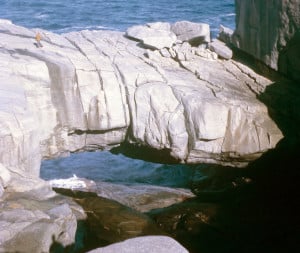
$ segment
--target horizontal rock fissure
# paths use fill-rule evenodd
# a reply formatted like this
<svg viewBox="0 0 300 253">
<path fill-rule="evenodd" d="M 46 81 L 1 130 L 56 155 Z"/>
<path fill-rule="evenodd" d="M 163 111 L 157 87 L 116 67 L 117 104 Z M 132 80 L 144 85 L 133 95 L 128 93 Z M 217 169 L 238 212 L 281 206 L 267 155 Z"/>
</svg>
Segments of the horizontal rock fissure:
<svg viewBox="0 0 300 253">
<path fill-rule="evenodd" d="M 68 134 L 69 136 L 76 135 L 81 135 L 85 134 L 94 135 L 99 135 L 111 132 L 111 131 L 126 130 L 127 130 L 127 127 L 120 127 L 122 128 L 117 128 L 105 130 L 82 130 L 78 129 L 70 131 Z"/>
</svg>

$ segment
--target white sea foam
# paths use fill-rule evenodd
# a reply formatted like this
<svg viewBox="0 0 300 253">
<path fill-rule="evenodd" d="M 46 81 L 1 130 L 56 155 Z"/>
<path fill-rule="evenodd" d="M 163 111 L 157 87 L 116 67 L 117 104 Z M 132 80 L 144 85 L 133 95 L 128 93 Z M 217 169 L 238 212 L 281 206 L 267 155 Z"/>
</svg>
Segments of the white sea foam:
<svg viewBox="0 0 300 253">
<path fill-rule="evenodd" d="M 53 187 L 58 188 L 77 189 L 86 189 L 92 187 L 90 186 L 95 184 L 95 182 L 94 181 L 85 179 L 83 178 L 79 178 L 74 174 L 73 173 L 73 177 L 65 179 L 54 179 L 49 181 L 50 185 Z"/>
<path fill-rule="evenodd" d="M 236 14 L 234 13 L 229 13 L 227 14 L 221 15 L 221 17 L 227 17 L 236 16 Z"/>
<path fill-rule="evenodd" d="M 109 30 L 113 31 L 118 30 L 112 27 L 103 26 L 97 25 L 94 26 L 75 26 L 64 28 L 58 29 L 57 32 L 60 33 L 66 33 L 74 31 L 91 30 Z"/>
<path fill-rule="evenodd" d="M 0 19 L 0 23 L 3 24 L 12 24 L 12 21 L 7 19 Z"/>
<path fill-rule="evenodd" d="M 38 13 L 39 14 L 35 14 L 34 17 L 34 18 L 38 19 L 42 19 L 40 20 L 48 18 L 50 16 L 48 14 Z"/>
</svg>

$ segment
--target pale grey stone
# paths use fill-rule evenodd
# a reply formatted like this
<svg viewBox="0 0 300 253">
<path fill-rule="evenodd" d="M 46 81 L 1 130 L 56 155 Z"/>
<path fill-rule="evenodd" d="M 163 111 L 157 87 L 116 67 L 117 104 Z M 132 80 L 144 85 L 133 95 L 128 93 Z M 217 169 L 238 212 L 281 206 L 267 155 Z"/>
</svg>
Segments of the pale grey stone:
<svg viewBox="0 0 300 253">
<path fill-rule="evenodd" d="M 8 169 L 6 169 L 0 162 L 0 184 L 2 187 L 6 187 L 11 179 L 11 175 Z"/>
<path fill-rule="evenodd" d="M 166 207 L 176 203 L 182 202 L 184 200 L 196 196 L 189 190 L 185 189 L 164 187 L 147 185 L 142 185 L 130 186 L 120 185 L 103 182 L 98 182 L 95 189 L 91 189 L 94 191 L 100 196 L 106 198 L 115 200 L 120 203 L 142 212 L 146 212 L 154 209 Z"/>
<path fill-rule="evenodd" d="M 81 212 L 83 215 L 83 210 L 76 204 L 63 197 L 56 196 L 44 200 L 36 199 L 35 193 L 25 192 L 23 193 L 11 193 L 5 197 L 5 204 L 2 208 L 0 215 L 0 252 L 49 252 L 49 249 L 53 242 L 59 243 L 64 246 L 70 245 L 74 242 L 77 225 L 76 217 L 73 213 L 72 209 L 75 208 L 77 212 Z M 63 202 L 68 202 L 71 204 L 58 204 Z M 77 217 L 84 218 L 84 216 L 82 215 Z"/>
<path fill-rule="evenodd" d="M 228 59 L 227 60 L 232 58 L 233 54 L 232 50 L 223 42 L 219 40 L 216 39 L 209 43 L 209 49 L 214 52 L 218 54 L 221 58 L 226 59 Z"/>
<path fill-rule="evenodd" d="M 209 93 L 213 104 L 215 100 L 229 108 L 237 105 L 253 109 L 249 117 L 255 119 L 257 114 L 266 120 L 271 121 L 267 113 L 261 114 L 266 108 L 255 98 L 256 94 L 247 93 L 240 83 L 244 80 L 260 92 L 271 82 L 255 75 L 256 80 L 263 80 L 253 84 L 253 70 L 248 76 L 243 76 L 244 66 L 236 63 L 228 63 L 224 65 L 216 60 L 215 54 L 206 51 L 202 54 L 186 42 L 172 47 L 167 51 L 176 61 L 161 56 L 159 52 L 153 51 L 150 58 L 146 59 L 144 49 L 136 46 L 136 42 L 126 39 L 123 33 L 104 31 L 84 31 L 71 33 L 61 36 L 48 33 L 42 50 L 36 48 L 32 40 L 21 36 L 15 36 L 10 32 L 2 32 L 0 41 L 6 50 L 1 51 L 0 56 L 2 61 L 0 82 L 1 88 L 1 140 L 5 149 L 0 150 L 2 165 L 10 171 L 20 171 L 15 176 L 38 178 L 41 157 L 49 158 L 72 151 L 110 147 L 125 141 L 138 142 L 157 149 L 171 149 L 170 154 L 184 162 L 194 147 L 187 145 L 189 139 L 198 144 L 198 136 L 193 134 L 192 122 L 200 120 L 199 112 L 195 111 L 189 116 L 189 108 L 195 106 L 197 110 L 204 111 L 196 104 Z M 212 157 L 224 155 L 219 147 L 223 137 L 217 141 L 200 141 L 204 145 L 199 149 L 215 162 L 220 162 Z M 14 31 L 18 34 L 34 34 L 30 30 L 7 23 L 5 31 Z M 274 145 L 270 143 L 255 148 L 255 153 L 260 154 Z M 244 99 L 242 105 L 236 95 L 237 91 L 240 97 L 251 97 L 251 103 Z M 232 66 L 231 71 L 245 78 L 236 77 L 223 70 Z M 183 97 L 187 95 L 191 96 L 190 102 L 183 104 Z M 15 183 L 14 188 L 21 190 L 22 183 Z M 232 142 L 236 153 L 240 147 Z M 206 120 L 204 124 L 213 124 L 213 117 L 210 123 Z M 212 154 L 208 145 L 214 147 Z M 12 71 L 18 78 L 12 78 Z M 127 134 L 129 124 L 131 134 Z M 179 61 L 185 68 L 178 66 Z M 15 56 L 20 57 L 17 62 Z M 214 75 L 217 69 L 218 75 Z M 177 90 L 182 90 L 182 94 Z M 166 99 L 166 94 L 170 94 Z"/>
<path fill-rule="evenodd" d="M 114 252 L 123 253 L 154 253 L 152 252 L 159 253 L 189 253 L 185 248 L 172 238 L 165 236 L 142 236 L 144 237 L 139 237 L 131 239 L 126 240 L 122 242 L 113 244 L 105 247 L 96 249 L 88 252 L 89 253 L 116 253 Z"/>
<path fill-rule="evenodd" d="M 210 41 L 210 29 L 208 24 L 202 23 L 195 23 L 188 21 L 180 21 L 173 24 L 172 23 L 171 29 L 176 35 L 178 39 L 182 41 L 186 41 L 190 42 L 194 44 L 209 43 Z"/>
<path fill-rule="evenodd" d="M 208 59 L 212 60 L 216 60 L 218 59 L 218 55 L 214 52 L 213 52 L 208 49 L 203 49 L 202 47 L 198 47 L 197 49 L 196 47 L 195 54 L 198 56 Z"/>
<path fill-rule="evenodd" d="M 278 70 L 288 75 L 289 77 L 300 80 L 300 46 L 299 48 L 300 38 L 299 32 L 300 26 L 300 2 L 297 0 L 286 1 L 278 0 L 272 1 L 272 3 L 265 1 L 251 1 L 235 0 L 237 16 L 236 19 L 237 20 L 236 29 L 233 36 L 233 42 L 235 46 L 264 62 L 273 69 Z"/>
<path fill-rule="evenodd" d="M 190 44 L 186 42 L 185 42 L 181 44 L 177 44 L 171 49 L 173 49 L 176 55 L 176 59 L 180 61 L 187 61 L 192 59 L 194 54 L 193 50 Z"/>
<path fill-rule="evenodd" d="M 153 24 L 148 24 L 148 26 L 138 25 L 140 26 L 135 26 L 128 28 L 126 32 L 126 36 L 133 38 L 140 41 L 144 44 L 144 46 L 157 49 L 168 48 L 169 48 L 176 42 L 177 38 L 175 34 L 168 29 L 168 24 L 155 23 Z"/>
<path fill-rule="evenodd" d="M 164 48 L 160 50 L 160 54 L 164 57 L 169 58 L 171 58 L 171 55 L 167 48 Z"/>
</svg>

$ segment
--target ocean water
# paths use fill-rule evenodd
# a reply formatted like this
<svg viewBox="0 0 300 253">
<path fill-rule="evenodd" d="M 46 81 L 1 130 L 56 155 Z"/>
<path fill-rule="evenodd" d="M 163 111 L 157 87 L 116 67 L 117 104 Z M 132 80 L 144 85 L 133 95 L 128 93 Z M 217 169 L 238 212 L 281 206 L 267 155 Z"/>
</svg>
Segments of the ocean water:
<svg viewBox="0 0 300 253">
<path fill-rule="evenodd" d="M 201 169 L 205 169 L 206 165 L 196 165 L 192 166 L 179 164 L 180 165 L 172 165 L 155 163 L 127 157 L 121 154 L 114 154 L 108 151 L 103 151 L 99 152 L 85 152 L 76 154 L 72 154 L 68 157 L 43 161 L 41 168 L 41 178 L 48 180 L 57 179 L 67 179 L 71 178 L 75 175 L 79 178 L 83 178 L 97 182 L 106 182 L 127 185 L 151 185 L 181 188 L 189 188 L 193 181 L 202 176 Z"/>
<path fill-rule="evenodd" d="M 182 20 L 186 20 L 194 22 L 202 22 L 210 24 L 213 37 L 217 35 L 220 24 L 234 29 L 235 25 L 235 13 L 234 0 L 154 0 L 87 0 L 50 0 L 46 1 L 32 0 L 0 0 L 0 18 L 10 20 L 14 23 L 20 25 L 30 28 L 41 28 L 58 33 L 88 29 L 95 30 L 104 29 L 124 31 L 129 27 L 135 25 L 159 21 L 174 22 Z"/>
</svg>

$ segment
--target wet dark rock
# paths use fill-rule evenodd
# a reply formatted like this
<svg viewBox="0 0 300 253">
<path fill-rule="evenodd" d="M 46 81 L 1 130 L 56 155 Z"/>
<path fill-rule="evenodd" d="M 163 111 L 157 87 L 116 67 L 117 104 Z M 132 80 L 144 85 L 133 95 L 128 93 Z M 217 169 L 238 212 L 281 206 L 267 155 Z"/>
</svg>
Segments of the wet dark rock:
<svg viewBox="0 0 300 253">
<path fill-rule="evenodd" d="M 216 252 L 220 253 L 251 252 L 299 252 L 300 220 L 299 215 L 300 209 L 298 203 L 300 196 L 298 181 L 300 174 L 298 167 L 300 157 L 295 146 L 291 146 L 292 141 L 287 138 L 278 145 L 276 149 L 268 152 L 259 159 L 251 164 L 245 169 L 238 171 L 223 170 L 224 172 L 213 173 L 197 183 L 194 190 L 199 197 L 163 209 L 153 210 L 148 213 L 164 231 L 170 234 L 191 252 L 211 253 Z M 296 165 L 291 165 L 291 161 L 295 161 Z"/>
<path fill-rule="evenodd" d="M 215 203 L 203 203 L 196 199 L 186 201 L 180 204 L 177 204 L 167 208 L 154 210 L 147 214 L 154 219 L 160 227 L 172 236 L 188 249 L 191 252 L 227 252 L 223 250 L 224 246 L 228 240 L 227 235 L 217 221 L 215 217 L 219 210 L 219 205 Z"/>
<path fill-rule="evenodd" d="M 191 185 L 191 189 L 193 193 L 197 195 L 198 199 L 202 201 L 216 201 L 221 200 L 223 201 L 227 198 L 231 198 L 235 194 L 243 190 L 253 183 L 253 180 L 249 177 L 245 175 L 245 171 L 238 169 L 230 167 L 225 168 L 220 166 L 207 166 L 207 168 L 201 171 L 202 177 L 195 178 Z"/>
<path fill-rule="evenodd" d="M 72 197 L 83 208 L 87 215 L 85 230 L 85 240 L 84 238 L 85 249 L 92 249 L 139 236 L 148 235 L 166 235 L 166 233 L 159 229 L 155 223 L 147 216 L 115 201 L 99 197 L 96 193 L 77 191 L 73 191 L 69 189 L 57 189 L 55 191 L 61 194 Z"/>
</svg>

